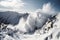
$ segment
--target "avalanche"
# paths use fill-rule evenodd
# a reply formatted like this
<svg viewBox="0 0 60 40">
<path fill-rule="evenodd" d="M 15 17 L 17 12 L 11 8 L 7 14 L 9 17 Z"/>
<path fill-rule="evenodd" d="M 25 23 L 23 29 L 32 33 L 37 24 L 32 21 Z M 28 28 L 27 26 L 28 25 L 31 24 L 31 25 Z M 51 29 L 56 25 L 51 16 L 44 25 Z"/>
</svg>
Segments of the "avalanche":
<svg viewBox="0 0 60 40">
<path fill-rule="evenodd" d="M 2 28 L 0 29 L 1 30 L 1 29 L 4 29 L 0 32 L 0 38 L 1 38 L 1 40 L 60 40 L 60 27 L 59 27 L 60 25 L 59 24 L 60 23 L 60 17 L 59 16 L 60 16 L 60 13 L 58 15 L 53 16 L 52 18 L 49 19 L 49 18 L 47 19 L 46 23 L 45 23 L 42 28 L 39 29 L 37 28 L 37 30 L 35 29 L 34 28 L 36 24 L 34 24 L 32 25 L 32 24 L 29 24 L 28 27 L 29 28 L 29 25 L 30 25 L 33 30 L 32 31 L 35 30 L 34 33 L 30 34 L 31 31 L 29 31 L 29 33 L 28 33 L 28 30 L 24 31 L 23 32 L 14 26 L 14 27 L 10 25 L 8 25 L 8 26 L 6 24 L 4 24 L 3 23 L 1 24 Z M 31 21 L 31 22 L 34 23 L 36 19 L 34 17 L 31 18 L 31 15 L 28 18 L 28 19 L 25 24 L 27 23 L 27 21 L 28 21 L 28 23 Z M 45 16 L 42 17 L 45 18 Z M 27 33 L 24 33 L 24 32 L 27 32 Z M 38 18 L 38 16 L 36 18 Z M 34 20 L 34 22 L 32 22 Z M 29 19 L 32 19 L 32 20 Z M 21 20 L 22 21 L 22 19 Z M 40 16 L 41 16 L 41 15 Z M 39 22 L 38 22 L 39 23 Z M 34 26 L 33 26 L 34 25 Z M 7 26 L 7 27 L 6 26 Z M 10 27 L 9 27 L 10 26 Z M 24 26 L 25 27 L 25 26 Z M 5 27 L 5 28 L 4 28 Z M 33 27 L 33 28 L 32 27 Z M 30 29 L 31 30 L 31 29 Z"/>
</svg>

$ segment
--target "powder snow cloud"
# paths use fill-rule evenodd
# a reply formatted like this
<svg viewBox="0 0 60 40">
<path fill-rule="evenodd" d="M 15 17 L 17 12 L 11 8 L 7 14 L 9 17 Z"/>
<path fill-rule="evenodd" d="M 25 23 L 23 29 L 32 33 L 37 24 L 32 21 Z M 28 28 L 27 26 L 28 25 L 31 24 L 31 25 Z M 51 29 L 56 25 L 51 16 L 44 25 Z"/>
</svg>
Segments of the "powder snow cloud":
<svg viewBox="0 0 60 40">
<path fill-rule="evenodd" d="M 52 4 L 50 3 L 46 3 L 44 4 L 43 5 L 41 9 L 38 9 L 34 12 L 41 12 L 45 14 L 54 15 L 56 15 L 57 11 L 56 12 Z"/>
</svg>

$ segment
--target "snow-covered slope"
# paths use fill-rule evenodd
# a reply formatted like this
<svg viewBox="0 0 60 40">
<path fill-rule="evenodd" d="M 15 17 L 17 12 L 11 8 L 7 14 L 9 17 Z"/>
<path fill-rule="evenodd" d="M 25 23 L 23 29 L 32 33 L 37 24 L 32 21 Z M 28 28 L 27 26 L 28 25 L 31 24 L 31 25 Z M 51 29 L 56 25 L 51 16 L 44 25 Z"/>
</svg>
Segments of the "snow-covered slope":
<svg viewBox="0 0 60 40">
<path fill-rule="evenodd" d="M 0 39 L 3 40 L 60 40 L 60 13 L 57 15 L 53 15 L 55 16 L 48 15 L 41 13 L 38 13 L 34 14 L 30 14 L 27 19 L 26 21 L 22 16 L 20 22 L 16 25 L 15 26 L 11 25 L 8 25 L 8 26 L 5 24 L 1 23 L 0 28 Z M 24 23 L 24 24 L 23 25 L 23 23 Z"/>
</svg>

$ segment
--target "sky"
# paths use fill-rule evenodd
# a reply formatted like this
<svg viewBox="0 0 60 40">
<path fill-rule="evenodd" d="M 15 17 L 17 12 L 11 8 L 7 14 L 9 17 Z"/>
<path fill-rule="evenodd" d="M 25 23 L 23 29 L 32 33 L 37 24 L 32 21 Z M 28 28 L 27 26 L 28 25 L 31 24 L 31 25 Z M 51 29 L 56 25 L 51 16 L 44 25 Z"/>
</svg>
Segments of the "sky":
<svg viewBox="0 0 60 40">
<path fill-rule="evenodd" d="M 38 9 L 42 9 L 43 5 L 49 3 L 50 3 L 52 8 L 57 11 L 60 11 L 60 0 L 0 0 L 0 11 L 11 11 L 24 12 L 32 12 L 37 10 Z"/>
</svg>

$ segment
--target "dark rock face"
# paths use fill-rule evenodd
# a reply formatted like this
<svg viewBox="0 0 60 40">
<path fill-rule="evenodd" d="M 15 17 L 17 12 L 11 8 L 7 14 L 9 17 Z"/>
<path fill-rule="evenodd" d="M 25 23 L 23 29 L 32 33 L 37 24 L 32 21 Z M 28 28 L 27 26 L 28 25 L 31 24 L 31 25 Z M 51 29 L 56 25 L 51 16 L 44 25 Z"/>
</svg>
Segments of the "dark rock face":
<svg viewBox="0 0 60 40">
<path fill-rule="evenodd" d="M 45 40 L 48 40 L 48 37 L 46 37 Z"/>
<path fill-rule="evenodd" d="M 25 17 L 26 18 L 25 16 L 29 15 L 27 14 L 21 14 L 20 12 L 20 14 L 16 12 L 12 12 L 9 11 L 5 12 L 0 12 L 0 23 L 10 24 L 14 25 L 18 24 L 19 21 L 21 17 Z"/>
<path fill-rule="evenodd" d="M 60 36 L 60 32 L 58 32 L 57 37 L 58 39 Z"/>
<path fill-rule="evenodd" d="M 10 24 L 8 23 L 10 23 L 14 25 L 17 24 L 20 18 L 20 17 L 18 13 L 10 12 L 0 12 L 0 23 Z"/>
</svg>

